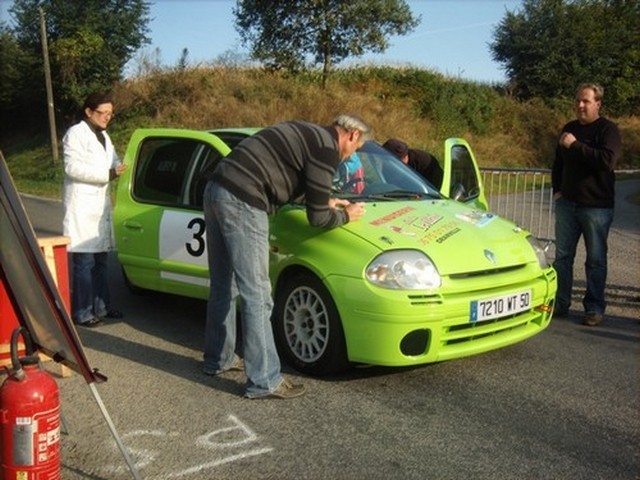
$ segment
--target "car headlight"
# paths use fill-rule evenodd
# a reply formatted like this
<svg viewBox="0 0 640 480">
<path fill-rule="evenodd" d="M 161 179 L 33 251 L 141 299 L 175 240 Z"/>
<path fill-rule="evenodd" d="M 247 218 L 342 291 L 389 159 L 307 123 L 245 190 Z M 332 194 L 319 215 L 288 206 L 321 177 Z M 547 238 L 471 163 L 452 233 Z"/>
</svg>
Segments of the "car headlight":
<svg viewBox="0 0 640 480">
<path fill-rule="evenodd" d="M 527 237 L 527 238 L 535 253 L 538 260 L 539 264 L 542 269 L 545 269 L 549 267 L 549 262 L 545 250 L 538 239 L 532 235 Z"/>
<path fill-rule="evenodd" d="M 393 289 L 433 289 L 441 286 L 441 278 L 433 262 L 422 252 L 415 250 L 397 250 L 383 253 L 374 259 L 366 269 L 365 274 L 368 281 L 378 286 Z"/>
</svg>

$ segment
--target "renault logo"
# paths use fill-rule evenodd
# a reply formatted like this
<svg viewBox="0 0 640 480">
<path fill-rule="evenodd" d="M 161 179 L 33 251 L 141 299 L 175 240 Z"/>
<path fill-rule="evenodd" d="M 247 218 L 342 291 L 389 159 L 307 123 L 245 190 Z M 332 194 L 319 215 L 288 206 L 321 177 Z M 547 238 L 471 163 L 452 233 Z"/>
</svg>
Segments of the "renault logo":
<svg viewBox="0 0 640 480">
<path fill-rule="evenodd" d="M 487 249 L 485 249 L 484 252 L 484 256 L 493 264 L 497 263 L 496 262 L 496 259 L 495 254 L 491 251 Z"/>
</svg>

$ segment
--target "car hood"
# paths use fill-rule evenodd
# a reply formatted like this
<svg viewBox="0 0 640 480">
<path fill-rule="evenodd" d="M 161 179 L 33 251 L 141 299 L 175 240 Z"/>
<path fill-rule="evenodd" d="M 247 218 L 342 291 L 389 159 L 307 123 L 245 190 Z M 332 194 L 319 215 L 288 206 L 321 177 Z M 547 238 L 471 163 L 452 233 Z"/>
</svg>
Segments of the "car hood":
<svg viewBox="0 0 640 480">
<path fill-rule="evenodd" d="M 405 201 L 366 203 L 366 215 L 358 221 L 349 223 L 340 227 L 345 230 L 376 246 L 381 250 L 412 249 L 419 249 L 428 255 L 443 275 L 509 267 L 537 260 L 535 254 L 526 238 L 528 234 L 511 222 L 491 213 L 470 208 L 453 200 L 431 200 L 429 201 Z"/>
</svg>

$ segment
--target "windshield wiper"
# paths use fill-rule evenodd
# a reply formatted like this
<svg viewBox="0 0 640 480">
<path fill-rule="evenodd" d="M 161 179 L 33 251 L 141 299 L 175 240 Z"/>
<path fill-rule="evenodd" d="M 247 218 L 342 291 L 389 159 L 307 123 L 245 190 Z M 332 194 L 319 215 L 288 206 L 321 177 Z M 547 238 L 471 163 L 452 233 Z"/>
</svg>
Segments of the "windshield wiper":
<svg viewBox="0 0 640 480">
<path fill-rule="evenodd" d="M 392 201 L 400 199 L 415 200 L 421 200 L 427 198 L 431 198 L 440 199 L 444 198 L 442 195 L 436 192 L 419 192 L 407 190 L 392 190 L 392 191 L 368 194 L 359 194 L 348 192 L 340 192 L 337 196 L 340 198 L 344 198 L 350 201 Z"/>
<path fill-rule="evenodd" d="M 395 190 L 391 191 L 368 196 L 365 198 L 370 198 L 390 200 L 399 199 L 414 199 L 416 200 L 426 198 L 441 198 L 440 194 L 436 194 L 427 192 L 420 192 L 405 190 Z"/>
</svg>

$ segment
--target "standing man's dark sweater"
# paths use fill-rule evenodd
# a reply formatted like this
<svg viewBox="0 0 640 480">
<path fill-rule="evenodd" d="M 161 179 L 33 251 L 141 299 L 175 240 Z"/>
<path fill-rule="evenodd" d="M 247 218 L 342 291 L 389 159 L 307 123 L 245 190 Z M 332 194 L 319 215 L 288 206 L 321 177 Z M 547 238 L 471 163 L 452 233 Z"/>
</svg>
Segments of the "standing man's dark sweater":
<svg viewBox="0 0 640 480">
<path fill-rule="evenodd" d="M 615 194 L 614 190 L 615 178 L 614 170 L 621 151 L 621 140 L 618 128 L 614 123 L 604 117 L 600 117 L 596 120 L 587 124 L 580 123 L 577 119 L 566 124 L 562 131 L 573 134 L 577 140 L 568 148 L 564 148 L 558 145 L 556 152 L 556 159 L 553 166 L 552 177 L 553 189 L 555 193 L 562 193 L 562 197 L 586 207 L 601 208 L 613 208 Z"/>
</svg>

